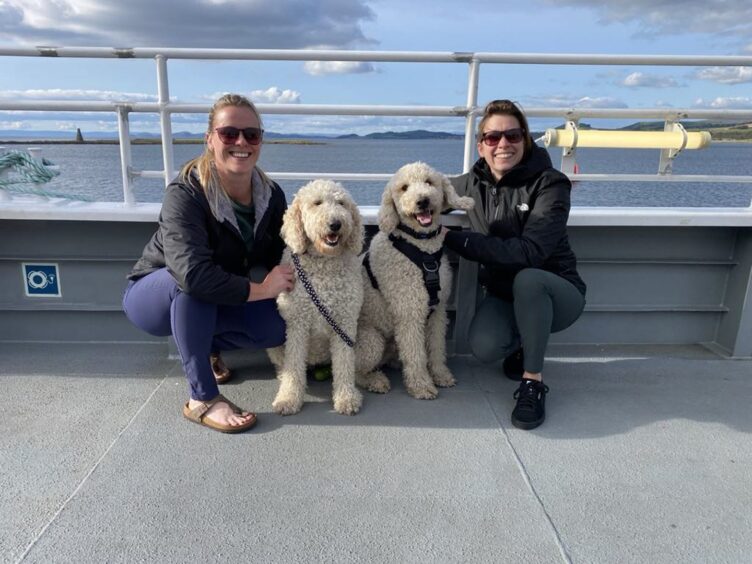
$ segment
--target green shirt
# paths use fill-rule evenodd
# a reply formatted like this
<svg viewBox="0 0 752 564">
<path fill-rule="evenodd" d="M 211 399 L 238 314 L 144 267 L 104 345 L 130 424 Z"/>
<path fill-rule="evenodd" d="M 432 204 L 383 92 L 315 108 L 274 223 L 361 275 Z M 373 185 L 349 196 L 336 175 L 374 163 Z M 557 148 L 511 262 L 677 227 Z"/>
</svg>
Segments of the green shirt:
<svg viewBox="0 0 752 564">
<path fill-rule="evenodd" d="M 254 205 L 247 206 L 239 203 L 231 199 L 231 202 L 239 228 L 249 255 L 252 251 L 254 242 L 255 210 Z"/>
</svg>

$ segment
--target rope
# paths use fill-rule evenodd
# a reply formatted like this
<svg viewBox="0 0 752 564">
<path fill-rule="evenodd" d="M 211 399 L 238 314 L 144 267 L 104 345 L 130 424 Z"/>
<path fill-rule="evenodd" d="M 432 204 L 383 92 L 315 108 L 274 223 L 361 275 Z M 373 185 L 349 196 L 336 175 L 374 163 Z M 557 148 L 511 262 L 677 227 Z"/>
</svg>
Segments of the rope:
<svg viewBox="0 0 752 564">
<path fill-rule="evenodd" d="M 53 163 L 43 158 L 38 160 L 25 151 L 9 151 L 0 155 L 0 190 L 7 190 L 13 193 L 81 201 L 92 201 L 91 198 L 61 193 L 42 189 L 39 185 L 47 183 L 60 174 L 58 170 L 49 168 Z M 13 172 L 13 176 L 5 176 L 8 172 Z"/>
<path fill-rule="evenodd" d="M 50 181 L 55 177 L 59 175 L 59 171 L 48 168 L 52 163 L 44 159 L 40 161 L 36 159 L 26 152 L 18 151 L 10 151 L 0 156 L 0 173 L 4 172 L 11 168 L 16 174 L 18 178 L 0 178 L 0 186 L 7 186 L 13 184 L 27 184 L 31 183 L 38 184 L 46 183 Z"/>
</svg>

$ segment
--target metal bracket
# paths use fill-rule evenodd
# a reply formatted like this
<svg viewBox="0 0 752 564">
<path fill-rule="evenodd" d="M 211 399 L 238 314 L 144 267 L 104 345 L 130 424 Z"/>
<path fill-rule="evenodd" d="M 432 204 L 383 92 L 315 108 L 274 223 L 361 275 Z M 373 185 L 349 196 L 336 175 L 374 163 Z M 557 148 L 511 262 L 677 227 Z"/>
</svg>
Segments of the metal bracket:
<svg viewBox="0 0 752 564">
<path fill-rule="evenodd" d="M 577 170 L 576 158 L 576 150 L 578 138 L 578 126 L 579 118 L 566 121 L 565 130 L 572 130 L 573 140 L 571 147 L 562 147 L 562 156 L 560 170 L 565 174 L 575 174 Z"/>
<path fill-rule="evenodd" d="M 674 132 L 678 132 L 682 133 L 683 139 L 681 146 L 677 149 L 661 149 L 658 174 L 663 175 L 668 175 L 672 174 L 673 164 L 674 160 L 682 151 L 686 147 L 688 138 L 686 130 L 680 123 L 668 120 L 667 120 L 664 127 L 664 131 Z"/>
</svg>

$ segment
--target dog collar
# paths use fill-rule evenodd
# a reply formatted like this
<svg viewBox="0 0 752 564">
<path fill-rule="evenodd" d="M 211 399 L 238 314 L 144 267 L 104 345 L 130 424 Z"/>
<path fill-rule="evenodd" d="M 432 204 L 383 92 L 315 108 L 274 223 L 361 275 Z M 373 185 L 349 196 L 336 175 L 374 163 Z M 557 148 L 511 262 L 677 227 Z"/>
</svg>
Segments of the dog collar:
<svg viewBox="0 0 752 564">
<path fill-rule="evenodd" d="M 426 239 L 431 239 L 435 237 L 440 233 L 441 229 L 440 227 L 434 231 L 424 233 L 416 231 L 402 223 L 397 225 L 397 228 L 411 236 L 417 239 L 425 240 Z"/>
</svg>

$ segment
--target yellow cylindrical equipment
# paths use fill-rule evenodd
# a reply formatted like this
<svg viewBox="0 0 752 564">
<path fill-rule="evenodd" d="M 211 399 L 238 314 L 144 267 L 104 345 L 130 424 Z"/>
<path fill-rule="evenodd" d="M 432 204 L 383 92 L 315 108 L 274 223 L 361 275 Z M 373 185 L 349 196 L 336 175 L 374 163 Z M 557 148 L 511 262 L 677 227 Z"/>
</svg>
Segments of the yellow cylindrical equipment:
<svg viewBox="0 0 752 564">
<path fill-rule="evenodd" d="M 575 132 L 570 129 L 547 129 L 544 136 L 545 146 L 564 147 L 572 148 L 576 137 L 576 147 L 611 148 L 646 149 L 681 149 L 684 141 L 684 133 L 680 131 L 615 131 L 580 129 Z M 711 136 L 708 131 L 686 133 L 687 140 L 684 149 L 700 149 L 709 146 L 711 141 Z"/>
</svg>

